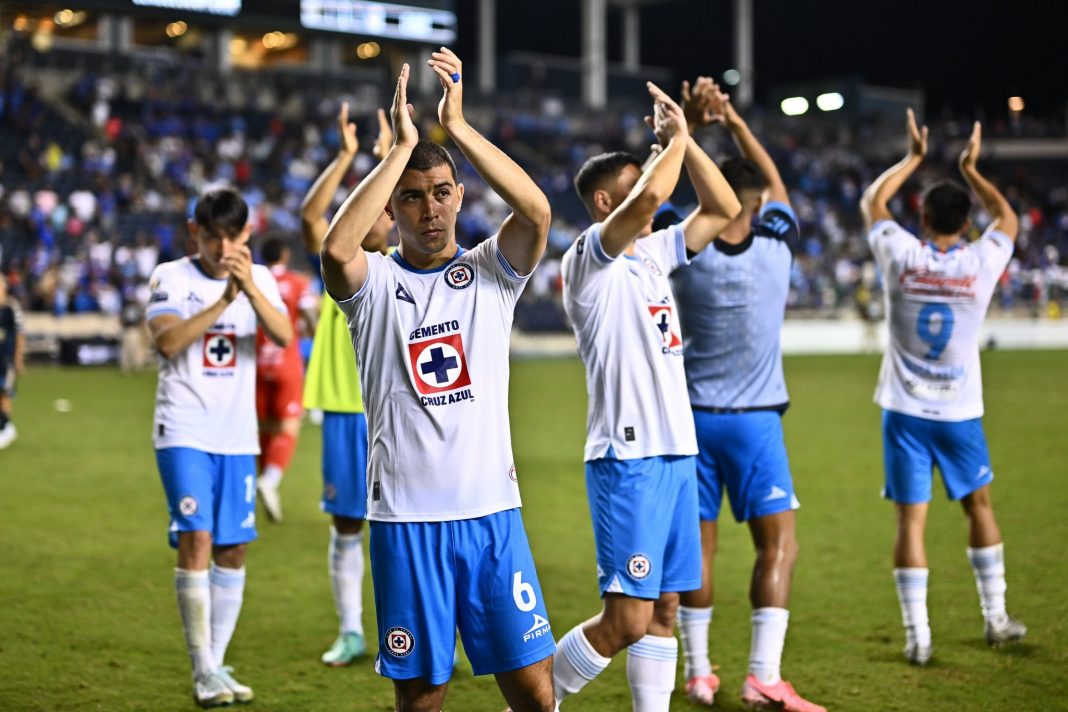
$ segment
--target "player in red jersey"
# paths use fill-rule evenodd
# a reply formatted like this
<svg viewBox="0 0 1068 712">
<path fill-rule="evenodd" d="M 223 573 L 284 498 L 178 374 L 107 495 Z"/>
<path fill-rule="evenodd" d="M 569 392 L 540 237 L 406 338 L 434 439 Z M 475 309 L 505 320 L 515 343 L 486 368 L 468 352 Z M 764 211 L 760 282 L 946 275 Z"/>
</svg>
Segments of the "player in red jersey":
<svg viewBox="0 0 1068 712">
<path fill-rule="evenodd" d="M 256 402 L 260 436 L 261 458 L 257 489 L 269 519 L 278 523 L 282 518 L 279 485 L 293 455 L 300 428 L 304 372 L 297 339 L 293 339 L 286 348 L 277 346 L 260 331 L 257 335 L 257 361 Z M 274 276 L 289 313 L 295 334 L 302 333 L 299 322 L 304 322 L 303 333 L 313 333 L 315 298 L 309 289 L 309 279 L 287 268 L 291 251 L 280 238 L 270 238 L 264 244 L 262 250 L 264 260 Z"/>
</svg>

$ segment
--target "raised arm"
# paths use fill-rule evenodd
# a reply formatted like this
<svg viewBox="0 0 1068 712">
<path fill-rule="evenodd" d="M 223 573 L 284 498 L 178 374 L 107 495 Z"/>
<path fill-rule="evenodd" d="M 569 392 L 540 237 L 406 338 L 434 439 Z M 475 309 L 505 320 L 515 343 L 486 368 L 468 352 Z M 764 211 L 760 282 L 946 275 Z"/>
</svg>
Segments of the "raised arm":
<svg viewBox="0 0 1068 712">
<path fill-rule="evenodd" d="M 994 220 L 990 227 L 1001 232 L 1013 240 L 1017 238 L 1019 222 L 1017 215 L 1001 192 L 988 180 L 978 172 L 977 166 L 981 145 L 981 124 L 976 120 L 970 139 L 959 160 L 961 173 L 972 189 L 978 196 L 984 207 Z"/>
<path fill-rule="evenodd" d="M 438 107 L 438 114 L 441 125 L 478 173 L 513 211 L 502 223 L 498 245 L 504 257 L 518 274 L 525 275 L 533 271 L 545 250 L 551 217 L 549 201 L 532 179 L 508 156 L 480 134 L 465 121 L 462 110 L 463 76 L 462 62 L 450 49 L 443 47 L 437 52 L 433 52 L 427 63 L 438 76 L 444 92 Z"/>
<path fill-rule="evenodd" d="M 914 113 L 910 107 L 907 111 L 907 127 L 910 145 L 906 157 L 888 169 L 871 184 L 862 196 L 860 205 L 866 230 L 870 230 L 878 221 L 894 219 L 887 206 L 889 201 L 922 162 L 927 150 L 928 127 L 924 126 L 920 130 L 916 123 Z"/>
<path fill-rule="evenodd" d="M 601 245 L 606 255 L 614 258 L 628 250 L 643 233 L 652 220 L 659 206 L 670 197 L 676 186 L 687 150 L 689 138 L 681 108 L 652 82 L 647 82 L 647 87 L 654 100 L 654 110 L 652 120 L 654 131 L 664 147 L 647 166 L 625 200 L 604 221 L 600 235 Z"/>
<path fill-rule="evenodd" d="M 325 215 L 338 188 L 348 171 L 356 154 L 358 147 L 355 124 L 348 121 L 349 103 L 343 102 L 338 117 L 339 131 L 341 143 L 337 156 L 318 177 L 303 200 L 301 206 L 301 221 L 302 235 L 305 247 L 308 252 L 318 253 L 329 225 Z"/>
<path fill-rule="evenodd" d="M 342 205 L 326 232 L 321 249 L 322 273 L 327 290 L 337 299 L 347 299 L 363 288 L 367 275 L 367 260 L 361 244 L 380 216 L 404 170 L 412 151 L 418 140 L 417 130 L 412 120 L 413 109 L 407 102 L 406 90 L 410 67 L 405 63 L 398 78 L 391 112 L 394 140 L 390 150 L 376 168 L 364 178 Z"/>
<path fill-rule="evenodd" d="M 691 92 L 688 82 L 683 83 L 683 106 L 692 134 L 696 127 L 709 123 L 721 123 L 730 132 L 743 156 L 752 161 L 758 166 L 768 184 L 767 199 L 789 205 L 788 192 L 774 161 L 730 101 L 730 97 L 708 77 L 699 77 Z"/>
</svg>

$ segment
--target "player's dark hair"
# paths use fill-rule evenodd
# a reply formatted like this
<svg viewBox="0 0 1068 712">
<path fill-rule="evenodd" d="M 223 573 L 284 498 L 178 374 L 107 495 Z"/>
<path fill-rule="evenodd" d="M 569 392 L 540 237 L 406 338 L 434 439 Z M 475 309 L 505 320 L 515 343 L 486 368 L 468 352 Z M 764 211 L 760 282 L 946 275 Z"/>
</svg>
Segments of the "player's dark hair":
<svg viewBox="0 0 1068 712">
<path fill-rule="evenodd" d="M 964 227 L 972 207 L 970 194 L 960 185 L 951 181 L 940 181 L 926 190 L 923 196 L 922 207 L 923 213 L 931 230 L 940 235 L 951 235 L 959 233 Z"/>
<path fill-rule="evenodd" d="M 417 142 L 407 163 L 405 169 L 424 171 L 446 164 L 450 170 L 453 180 L 457 182 L 457 173 L 455 164 L 449 151 L 440 145 L 428 140 L 422 139 Z"/>
<path fill-rule="evenodd" d="M 265 263 L 271 265 L 280 261 L 287 248 L 286 242 L 280 237 L 275 236 L 267 239 L 262 246 L 262 255 Z"/>
<path fill-rule="evenodd" d="M 605 181 L 613 179 L 627 166 L 633 166 L 641 170 L 643 164 L 635 155 L 622 151 L 616 151 L 591 157 L 583 165 L 575 176 L 574 183 L 576 190 L 592 216 L 594 212 L 592 200 L 594 192 L 602 187 Z"/>
<path fill-rule="evenodd" d="M 248 205 L 240 194 L 235 189 L 224 188 L 206 192 L 197 201 L 194 212 L 194 222 L 209 235 L 231 236 L 239 234 L 245 227 L 248 222 Z"/>
<path fill-rule="evenodd" d="M 760 195 L 768 186 L 767 179 L 757 164 L 751 160 L 743 157 L 730 157 L 718 165 L 725 179 L 740 200 L 744 202 Z"/>
</svg>

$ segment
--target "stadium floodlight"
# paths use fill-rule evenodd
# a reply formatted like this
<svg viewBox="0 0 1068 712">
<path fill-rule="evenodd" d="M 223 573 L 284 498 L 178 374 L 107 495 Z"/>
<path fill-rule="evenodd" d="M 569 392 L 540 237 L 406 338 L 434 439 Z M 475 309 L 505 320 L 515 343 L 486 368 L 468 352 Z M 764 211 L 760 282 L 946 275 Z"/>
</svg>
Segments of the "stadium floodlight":
<svg viewBox="0 0 1068 712">
<path fill-rule="evenodd" d="M 739 84 L 741 77 L 740 72 L 736 69 L 727 69 L 723 74 L 723 80 L 727 85 L 734 86 Z"/>
<path fill-rule="evenodd" d="M 1008 107 L 1011 112 L 1020 112 L 1024 109 L 1025 105 L 1023 98 L 1019 96 L 1013 96 L 1008 98 Z"/>
<path fill-rule="evenodd" d="M 816 104 L 819 109 L 826 112 L 838 110 L 842 108 L 844 104 L 844 97 L 839 92 L 831 92 L 818 95 L 816 99 Z"/>
<path fill-rule="evenodd" d="M 790 97 L 782 100 L 780 107 L 783 113 L 788 116 L 792 116 L 801 115 L 807 112 L 809 105 L 808 100 L 803 97 Z"/>
</svg>

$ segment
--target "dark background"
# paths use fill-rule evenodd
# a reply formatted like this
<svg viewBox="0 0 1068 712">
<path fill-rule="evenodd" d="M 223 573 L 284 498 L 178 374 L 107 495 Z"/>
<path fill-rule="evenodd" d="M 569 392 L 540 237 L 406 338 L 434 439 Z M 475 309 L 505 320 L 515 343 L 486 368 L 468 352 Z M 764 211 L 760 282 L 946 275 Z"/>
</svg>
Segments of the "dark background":
<svg viewBox="0 0 1068 712">
<path fill-rule="evenodd" d="M 757 100 L 765 99 L 770 87 L 792 81 L 858 76 L 872 84 L 924 90 L 929 115 L 948 111 L 967 114 L 1005 115 L 1007 97 L 1018 94 L 1025 99 L 1028 113 L 1064 114 L 1068 90 L 1068 3 L 1058 0 L 969 1 L 965 0 L 754 0 L 754 44 Z M 732 3 L 728 0 L 680 0 L 646 5 L 641 14 L 642 63 L 672 68 L 680 78 L 708 72 L 720 77 L 732 64 Z M 514 50 L 574 56 L 581 55 L 581 4 L 579 0 L 498 0 L 498 54 Z M 456 50 L 462 56 L 477 57 L 477 0 L 458 0 L 459 34 Z M 609 61 L 621 61 L 619 10 L 609 11 Z"/>
</svg>

